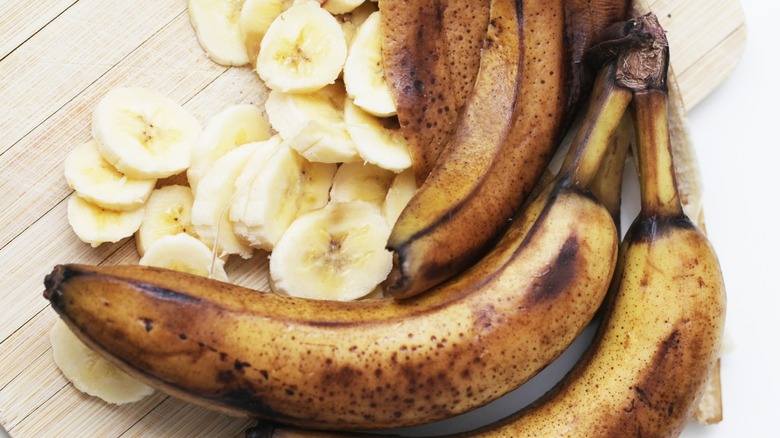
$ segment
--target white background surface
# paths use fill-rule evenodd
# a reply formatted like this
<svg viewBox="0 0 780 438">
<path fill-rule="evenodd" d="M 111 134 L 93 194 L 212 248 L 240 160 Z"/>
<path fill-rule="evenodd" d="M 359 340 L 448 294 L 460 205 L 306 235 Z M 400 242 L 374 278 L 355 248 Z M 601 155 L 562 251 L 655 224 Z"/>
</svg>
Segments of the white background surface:
<svg viewBox="0 0 780 438">
<path fill-rule="evenodd" d="M 777 359 L 780 348 L 780 285 L 774 276 L 780 273 L 780 238 L 778 218 L 778 179 L 780 175 L 780 89 L 778 85 L 780 66 L 780 40 L 777 23 L 780 16 L 780 2 L 772 0 L 741 0 L 748 27 L 748 41 L 740 63 L 727 81 L 689 113 L 689 119 L 705 186 L 704 205 L 709 236 L 719 255 L 727 287 L 728 300 L 727 335 L 730 348 L 722 360 L 722 378 L 724 405 L 724 422 L 708 427 L 689 426 L 682 436 L 687 438 L 780 437 L 778 422 L 780 411 L 780 363 Z M 429 433 L 446 433 L 445 428 L 428 429 Z"/>
</svg>

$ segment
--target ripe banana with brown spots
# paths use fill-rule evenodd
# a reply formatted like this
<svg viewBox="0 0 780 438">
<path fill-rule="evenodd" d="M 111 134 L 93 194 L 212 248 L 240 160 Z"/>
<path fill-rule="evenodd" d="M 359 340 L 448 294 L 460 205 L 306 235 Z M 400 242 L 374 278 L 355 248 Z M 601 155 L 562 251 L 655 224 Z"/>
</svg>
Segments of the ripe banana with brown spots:
<svg viewBox="0 0 780 438">
<path fill-rule="evenodd" d="M 474 266 L 425 294 L 406 300 L 385 299 L 342 302 L 305 300 L 265 293 L 177 272 L 134 266 L 106 266 L 60 265 L 47 278 L 45 295 L 53 307 L 83 341 L 137 378 L 171 395 L 233 415 L 254 417 L 308 428 L 331 429 L 382 429 L 421 424 L 448 418 L 483 405 L 520 386 L 557 357 L 589 323 L 606 293 L 616 261 L 618 236 L 610 214 L 588 190 L 629 100 L 606 83 L 606 92 L 597 92 L 589 107 L 588 120 L 614 120 L 614 123 L 588 123 L 575 140 L 575 159 L 514 221 L 497 245 Z"/>
</svg>

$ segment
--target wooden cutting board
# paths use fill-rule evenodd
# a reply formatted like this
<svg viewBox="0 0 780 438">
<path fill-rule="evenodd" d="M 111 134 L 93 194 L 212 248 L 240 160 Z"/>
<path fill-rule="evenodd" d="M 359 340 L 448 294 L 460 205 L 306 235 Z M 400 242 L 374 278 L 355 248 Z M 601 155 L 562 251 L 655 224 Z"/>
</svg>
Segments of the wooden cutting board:
<svg viewBox="0 0 780 438">
<path fill-rule="evenodd" d="M 209 61 L 199 47 L 189 23 L 184 0 L 4 0 L 0 5 L 0 132 L 0 292 L 0 423 L 13 437 L 134 436 L 196 437 L 241 436 L 251 421 L 230 418 L 176 400 L 159 393 L 135 404 L 116 407 L 79 393 L 61 375 L 52 361 L 47 334 L 56 317 L 42 296 L 42 280 L 56 262 L 75 262 L 93 264 L 137 263 L 138 259 L 132 240 L 93 248 L 78 241 L 67 224 L 65 200 L 70 193 L 62 175 L 63 158 L 72 147 L 90 138 L 91 107 L 110 87 L 134 85 L 160 90 L 186 106 L 202 122 L 231 103 L 258 103 L 263 92 L 259 79 L 247 68 L 226 69 Z M 739 60 L 746 38 L 744 18 L 738 0 L 659 0 L 649 1 L 668 32 L 673 63 L 687 107 L 691 109 L 726 78 Z M 263 254 L 247 261 L 235 260 L 228 263 L 228 273 L 235 282 L 256 287 L 264 287 Z"/>
</svg>

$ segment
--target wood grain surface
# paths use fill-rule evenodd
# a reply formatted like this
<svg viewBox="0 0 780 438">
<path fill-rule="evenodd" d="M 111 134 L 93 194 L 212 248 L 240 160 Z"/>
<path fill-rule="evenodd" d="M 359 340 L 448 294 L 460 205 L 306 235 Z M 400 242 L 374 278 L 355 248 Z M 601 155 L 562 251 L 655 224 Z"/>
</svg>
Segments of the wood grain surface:
<svg viewBox="0 0 780 438">
<path fill-rule="evenodd" d="M 137 436 L 202 437 L 241 436 L 251 421 L 231 418 L 157 394 L 138 403 L 117 407 L 77 392 L 61 375 L 52 360 L 47 332 L 57 317 L 43 297 L 43 278 L 55 264 L 65 262 L 96 264 L 136 263 L 138 259 L 132 239 L 93 248 L 77 239 L 67 223 L 65 201 L 71 192 L 62 174 L 64 157 L 75 146 L 90 139 L 91 108 L 106 91 L 115 86 L 142 86 L 159 90 L 181 103 L 203 123 L 232 103 L 263 103 L 265 91 L 256 74 L 248 68 L 225 68 L 212 63 L 199 47 L 190 24 L 184 0 L 2 0 L 0 8 L 0 218 L 0 424 L 14 437 Z M 727 77 L 740 57 L 747 33 L 740 5 L 736 0 L 658 0 L 649 2 L 667 30 L 675 69 L 687 108 L 693 107 Z M 265 288 L 264 253 L 249 260 L 231 259 L 227 268 L 232 281 L 253 287 Z"/>
</svg>

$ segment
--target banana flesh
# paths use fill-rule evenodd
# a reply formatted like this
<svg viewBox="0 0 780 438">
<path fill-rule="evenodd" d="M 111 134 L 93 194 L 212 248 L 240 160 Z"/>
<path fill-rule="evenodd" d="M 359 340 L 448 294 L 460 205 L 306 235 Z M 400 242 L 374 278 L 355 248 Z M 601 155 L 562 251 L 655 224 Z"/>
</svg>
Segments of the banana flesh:
<svg viewBox="0 0 780 438">
<path fill-rule="evenodd" d="M 522 18 L 514 6 L 497 0 L 492 3 L 491 24 L 482 53 L 479 77 L 460 117 L 457 130 L 432 171 L 396 222 L 388 244 L 397 258 L 386 286 L 387 292 L 397 298 L 413 296 L 463 269 L 482 255 L 526 198 L 538 180 L 562 137 L 566 78 L 562 3 L 529 0 L 522 3 Z"/>
</svg>

